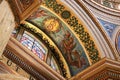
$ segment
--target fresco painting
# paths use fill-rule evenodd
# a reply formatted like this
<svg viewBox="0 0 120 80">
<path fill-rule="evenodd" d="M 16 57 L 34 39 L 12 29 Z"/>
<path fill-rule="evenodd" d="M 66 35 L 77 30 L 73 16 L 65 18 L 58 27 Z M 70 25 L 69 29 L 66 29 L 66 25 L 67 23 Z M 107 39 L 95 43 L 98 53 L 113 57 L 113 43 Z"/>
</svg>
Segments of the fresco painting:
<svg viewBox="0 0 120 80">
<path fill-rule="evenodd" d="M 103 27 L 107 33 L 110 37 L 112 39 L 114 36 L 114 34 L 113 34 L 115 30 L 116 29 L 120 26 L 119 25 L 108 22 L 100 19 L 97 19 L 101 22 L 100 23 Z M 117 39 L 117 43 L 116 47 L 118 50 L 119 53 L 120 51 L 120 34 Z"/>
<path fill-rule="evenodd" d="M 117 25 L 103 20 L 99 19 L 97 19 L 101 22 L 100 23 L 103 27 L 107 33 L 110 37 L 111 39 L 113 35 L 113 33 L 114 31 L 117 26 Z"/>
<path fill-rule="evenodd" d="M 68 64 L 72 75 L 74 75 L 83 70 L 89 66 L 90 66 L 89 62 L 84 50 L 83 49 L 80 43 L 73 33 L 64 22 L 63 22 L 55 15 L 48 10 L 42 7 L 40 7 L 37 11 L 32 14 L 27 20 L 29 22 L 35 25 L 40 29 L 46 33 L 54 42 L 59 48 L 63 54 L 63 55 L 65 58 Z"/>
</svg>

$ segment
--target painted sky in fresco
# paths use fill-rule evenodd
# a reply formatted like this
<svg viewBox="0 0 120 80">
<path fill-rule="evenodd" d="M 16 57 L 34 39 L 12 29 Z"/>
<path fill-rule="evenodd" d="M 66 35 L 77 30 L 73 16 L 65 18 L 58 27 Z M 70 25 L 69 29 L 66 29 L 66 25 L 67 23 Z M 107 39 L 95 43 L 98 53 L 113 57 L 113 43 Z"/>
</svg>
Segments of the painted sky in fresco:
<svg viewBox="0 0 120 80">
<path fill-rule="evenodd" d="M 99 19 L 98 19 L 100 23 L 103 27 L 111 39 L 113 36 L 113 34 L 115 30 L 118 26 L 118 25 L 112 23 Z M 118 53 L 120 50 L 120 34 L 118 38 L 117 40 L 118 40 L 116 48 L 118 48 Z"/>
<path fill-rule="evenodd" d="M 110 37 L 111 38 L 112 38 L 114 30 L 115 30 L 116 27 L 117 29 L 117 25 L 103 20 L 99 19 L 98 19 L 100 23 L 103 27 Z"/>
<path fill-rule="evenodd" d="M 85 53 L 85 52 L 82 47 L 81 45 L 75 36 L 65 23 L 64 23 L 56 16 L 46 9 L 42 7 L 40 7 L 37 11 L 32 14 L 27 20 L 33 24 L 37 26 L 51 38 L 59 48 L 63 54 L 63 55 L 65 58 L 70 68 L 72 76 L 73 75 L 74 75 L 88 67 L 90 65 Z"/>
</svg>

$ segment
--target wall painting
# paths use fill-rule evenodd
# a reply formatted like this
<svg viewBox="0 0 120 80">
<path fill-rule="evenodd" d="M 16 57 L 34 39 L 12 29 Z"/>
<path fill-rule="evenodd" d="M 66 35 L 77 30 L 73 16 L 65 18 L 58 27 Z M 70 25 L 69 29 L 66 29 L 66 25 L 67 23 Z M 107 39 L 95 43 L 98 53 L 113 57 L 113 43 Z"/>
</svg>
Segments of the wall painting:
<svg viewBox="0 0 120 80">
<path fill-rule="evenodd" d="M 98 19 L 100 23 L 103 27 L 107 33 L 110 37 L 111 38 L 112 38 L 114 30 L 115 30 L 116 27 L 117 29 L 117 25 L 103 20 L 99 19 Z"/>
<path fill-rule="evenodd" d="M 84 50 L 81 45 L 80 43 L 68 26 L 61 20 L 55 15 L 45 8 L 43 7 L 39 7 L 39 9 L 32 14 L 27 20 L 29 22 L 37 26 L 38 27 L 48 35 L 54 42 L 59 48 L 63 54 L 63 55 L 66 60 L 68 64 L 72 75 L 74 75 L 81 71 L 85 69 L 90 65 L 87 57 Z"/>
</svg>

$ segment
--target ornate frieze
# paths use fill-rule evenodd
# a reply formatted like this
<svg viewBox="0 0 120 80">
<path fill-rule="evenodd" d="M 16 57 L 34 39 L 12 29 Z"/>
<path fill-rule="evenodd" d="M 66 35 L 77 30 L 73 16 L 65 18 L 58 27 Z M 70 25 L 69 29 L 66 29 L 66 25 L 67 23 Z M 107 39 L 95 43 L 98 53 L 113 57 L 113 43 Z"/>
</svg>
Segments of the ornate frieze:
<svg viewBox="0 0 120 80">
<path fill-rule="evenodd" d="M 69 80 L 120 80 L 120 66 L 119 68 L 120 64 L 118 61 L 111 60 L 106 58 L 105 58 L 103 59 L 102 59 L 98 62 L 94 64 L 88 68 L 84 71 L 76 75 Z"/>
<path fill-rule="evenodd" d="M 103 71 L 98 73 L 98 74 L 95 75 L 87 79 L 88 80 L 110 80 L 108 79 L 113 80 L 119 80 L 120 78 L 120 73 L 112 71 L 106 69 L 106 70 Z"/>
<path fill-rule="evenodd" d="M 29 65 L 23 61 L 23 60 L 14 54 L 11 50 L 7 49 L 4 50 L 4 54 L 5 56 L 4 56 L 1 61 L 3 61 L 5 63 L 6 60 L 6 63 L 12 69 L 15 71 L 19 74 L 30 79 L 29 80 L 32 80 L 33 79 L 34 80 L 37 80 L 32 77 L 33 75 L 31 76 L 31 74 L 34 74 L 34 76 L 38 76 L 39 78 L 41 78 L 41 75 Z M 6 57 L 8 57 L 6 58 Z M 9 58 L 7 59 L 7 58 Z M 25 71 L 24 70 L 25 70 Z M 44 78 L 43 78 L 44 79 Z"/>
</svg>

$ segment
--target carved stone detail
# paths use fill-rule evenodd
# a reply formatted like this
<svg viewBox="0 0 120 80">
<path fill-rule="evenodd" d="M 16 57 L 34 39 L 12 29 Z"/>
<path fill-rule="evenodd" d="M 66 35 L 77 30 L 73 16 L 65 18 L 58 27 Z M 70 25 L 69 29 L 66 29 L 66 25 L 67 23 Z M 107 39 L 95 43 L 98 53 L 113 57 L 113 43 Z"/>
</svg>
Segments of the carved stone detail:
<svg viewBox="0 0 120 80">
<path fill-rule="evenodd" d="M 20 1 L 20 4 L 23 9 L 23 11 L 29 7 L 34 1 L 34 0 L 17 0 L 18 3 Z"/>
</svg>

